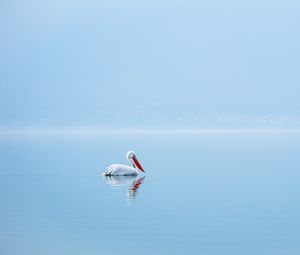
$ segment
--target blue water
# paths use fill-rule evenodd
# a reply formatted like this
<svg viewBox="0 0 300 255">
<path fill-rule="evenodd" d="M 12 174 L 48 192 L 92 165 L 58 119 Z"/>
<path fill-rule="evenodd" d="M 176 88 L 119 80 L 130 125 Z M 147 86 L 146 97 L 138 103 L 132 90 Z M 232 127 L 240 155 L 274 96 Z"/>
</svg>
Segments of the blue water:
<svg viewBox="0 0 300 255">
<path fill-rule="evenodd" d="M 0 254 L 6 255 L 29 254 L 57 255 L 122 254 L 278 254 L 300 254 L 300 171 L 300 136 L 295 134 L 257 134 L 139 135 L 35 134 L 16 134 L 0 136 Z M 126 163 L 125 154 L 129 150 L 135 150 L 140 161 L 146 172 L 145 178 L 108 179 L 100 175 L 107 165 L 114 163 Z"/>
</svg>

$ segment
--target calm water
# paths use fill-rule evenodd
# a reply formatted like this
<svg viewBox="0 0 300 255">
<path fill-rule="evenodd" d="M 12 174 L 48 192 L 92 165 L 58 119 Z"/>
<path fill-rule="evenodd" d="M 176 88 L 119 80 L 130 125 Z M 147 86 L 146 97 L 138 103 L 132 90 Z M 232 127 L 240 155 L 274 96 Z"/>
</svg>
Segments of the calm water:
<svg viewBox="0 0 300 255">
<path fill-rule="evenodd" d="M 59 255 L 94 254 L 265 254 L 300 254 L 300 157 L 300 135 L 268 134 L 215 134 L 209 135 L 26 135 L 0 136 L 0 254 L 6 255 L 27 254 Z M 135 150 L 146 172 L 145 178 L 104 178 L 101 174 L 110 163 L 126 163 L 125 154 L 129 150 Z"/>
</svg>

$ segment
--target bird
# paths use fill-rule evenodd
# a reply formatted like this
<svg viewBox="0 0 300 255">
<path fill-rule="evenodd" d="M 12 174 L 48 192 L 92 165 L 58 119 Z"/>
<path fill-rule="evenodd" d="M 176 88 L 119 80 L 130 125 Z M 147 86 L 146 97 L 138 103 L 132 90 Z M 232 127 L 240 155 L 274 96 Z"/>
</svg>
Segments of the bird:
<svg viewBox="0 0 300 255">
<path fill-rule="evenodd" d="M 138 169 L 139 170 L 144 173 L 145 173 L 144 169 L 143 168 L 139 162 L 136 155 L 134 151 L 129 151 L 126 153 L 126 157 L 130 164 L 131 165 L 117 164 L 112 164 L 106 168 L 106 170 L 103 174 L 103 175 L 108 176 L 137 176 L 139 173 Z"/>
</svg>

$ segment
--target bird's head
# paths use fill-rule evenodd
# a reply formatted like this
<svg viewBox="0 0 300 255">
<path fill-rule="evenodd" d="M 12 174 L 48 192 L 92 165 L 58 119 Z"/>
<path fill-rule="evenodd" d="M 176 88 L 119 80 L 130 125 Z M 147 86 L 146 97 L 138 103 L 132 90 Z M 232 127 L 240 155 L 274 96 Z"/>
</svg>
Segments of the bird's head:
<svg viewBox="0 0 300 255">
<path fill-rule="evenodd" d="M 128 151 L 126 155 L 126 156 L 128 160 L 134 167 L 139 169 L 141 171 L 145 173 L 145 172 L 143 168 L 139 162 L 134 151 Z"/>
</svg>

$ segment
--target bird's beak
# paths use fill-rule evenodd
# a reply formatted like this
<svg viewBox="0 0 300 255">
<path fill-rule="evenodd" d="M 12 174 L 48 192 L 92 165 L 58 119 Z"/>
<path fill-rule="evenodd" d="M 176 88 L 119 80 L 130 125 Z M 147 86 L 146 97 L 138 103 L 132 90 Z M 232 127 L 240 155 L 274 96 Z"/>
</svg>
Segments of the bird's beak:
<svg viewBox="0 0 300 255">
<path fill-rule="evenodd" d="M 137 159 L 136 156 L 132 156 L 134 157 L 132 158 L 134 162 L 138 169 L 145 173 L 144 169 L 143 168 Z"/>
</svg>

